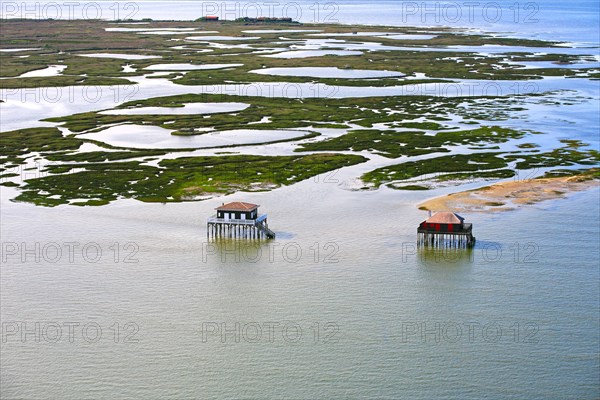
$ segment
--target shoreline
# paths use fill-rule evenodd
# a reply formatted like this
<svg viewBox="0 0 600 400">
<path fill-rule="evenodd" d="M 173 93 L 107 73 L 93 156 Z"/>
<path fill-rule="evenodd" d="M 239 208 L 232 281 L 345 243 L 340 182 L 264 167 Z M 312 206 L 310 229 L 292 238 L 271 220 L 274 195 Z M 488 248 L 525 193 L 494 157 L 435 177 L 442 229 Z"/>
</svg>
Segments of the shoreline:
<svg viewBox="0 0 600 400">
<path fill-rule="evenodd" d="M 533 205 L 544 201 L 565 198 L 568 194 L 581 191 L 600 186 L 600 180 L 591 174 L 582 174 L 565 177 L 540 178 L 522 181 L 502 182 L 477 189 L 453 193 L 424 201 L 416 206 L 421 210 L 430 211 L 477 212 L 490 212 L 513 211 L 525 205 Z"/>
</svg>

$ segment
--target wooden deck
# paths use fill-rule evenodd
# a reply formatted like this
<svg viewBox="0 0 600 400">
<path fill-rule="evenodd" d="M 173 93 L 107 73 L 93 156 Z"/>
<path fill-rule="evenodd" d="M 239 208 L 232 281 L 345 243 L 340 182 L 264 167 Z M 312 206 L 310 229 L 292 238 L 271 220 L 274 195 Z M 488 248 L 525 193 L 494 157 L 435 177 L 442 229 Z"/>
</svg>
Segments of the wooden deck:
<svg viewBox="0 0 600 400">
<path fill-rule="evenodd" d="M 267 215 L 265 214 L 259 216 L 256 220 L 242 219 L 232 219 L 218 218 L 215 214 L 207 220 L 208 223 L 221 224 L 248 225 L 253 226 L 257 224 L 257 223 L 261 223 L 267 219 Z"/>
<path fill-rule="evenodd" d="M 267 221 L 267 214 L 257 216 L 259 217 L 255 220 L 249 219 L 233 219 L 219 218 L 215 215 L 207 219 L 207 237 L 225 237 L 238 238 L 259 239 L 264 238 L 271 239 L 275 239 L 275 233 L 269 229 Z"/>
</svg>

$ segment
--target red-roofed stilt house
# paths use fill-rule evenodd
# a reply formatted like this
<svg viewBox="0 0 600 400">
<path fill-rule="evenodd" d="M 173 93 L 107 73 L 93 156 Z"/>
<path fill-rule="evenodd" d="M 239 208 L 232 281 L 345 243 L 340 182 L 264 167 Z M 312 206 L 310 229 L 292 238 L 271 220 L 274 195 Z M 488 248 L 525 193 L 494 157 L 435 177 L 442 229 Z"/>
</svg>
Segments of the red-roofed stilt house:
<svg viewBox="0 0 600 400">
<path fill-rule="evenodd" d="M 472 233 L 472 223 L 464 223 L 464 218 L 453 212 L 438 212 L 420 224 L 418 230 L 418 244 L 423 246 L 442 247 L 472 247 L 475 243 L 475 238 Z"/>
</svg>

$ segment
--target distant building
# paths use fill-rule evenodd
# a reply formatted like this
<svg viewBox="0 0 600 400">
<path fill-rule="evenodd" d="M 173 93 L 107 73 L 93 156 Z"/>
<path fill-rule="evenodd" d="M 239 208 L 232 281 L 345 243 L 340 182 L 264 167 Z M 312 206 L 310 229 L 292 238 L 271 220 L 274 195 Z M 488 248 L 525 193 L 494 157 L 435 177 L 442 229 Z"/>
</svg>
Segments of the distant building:
<svg viewBox="0 0 600 400">
<path fill-rule="evenodd" d="M 201 21 L 218 21 L 219 19 L 219 17 L 218 16 L 208 15 L 210 16 L 205 16 L 198 19 Z"/>
</svg>

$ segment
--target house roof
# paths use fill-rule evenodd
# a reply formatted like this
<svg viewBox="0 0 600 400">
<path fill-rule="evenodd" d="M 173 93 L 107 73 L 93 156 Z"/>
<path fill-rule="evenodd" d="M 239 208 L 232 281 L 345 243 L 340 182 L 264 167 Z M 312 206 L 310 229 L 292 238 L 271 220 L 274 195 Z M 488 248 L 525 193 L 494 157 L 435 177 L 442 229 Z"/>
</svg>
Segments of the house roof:
<svg viewBox="0 0 600 400">
<path fill-rule="evenodd" d="M 463 222 L 464 218 L 455 213 L 451 212 L 439 212 L 434 215 L 426 220 L 425 223 L 448 224 L 459 224 Z"/>
<path fill-rule="evenodd" d="M 216 208 L 216 210 L 225 211 L 252 211 L 258 208 L 260 206 L 255 204 L 242 202 L 232 202 L 230 203 L 224 204 L 221 206 Z"/>
</svg>

